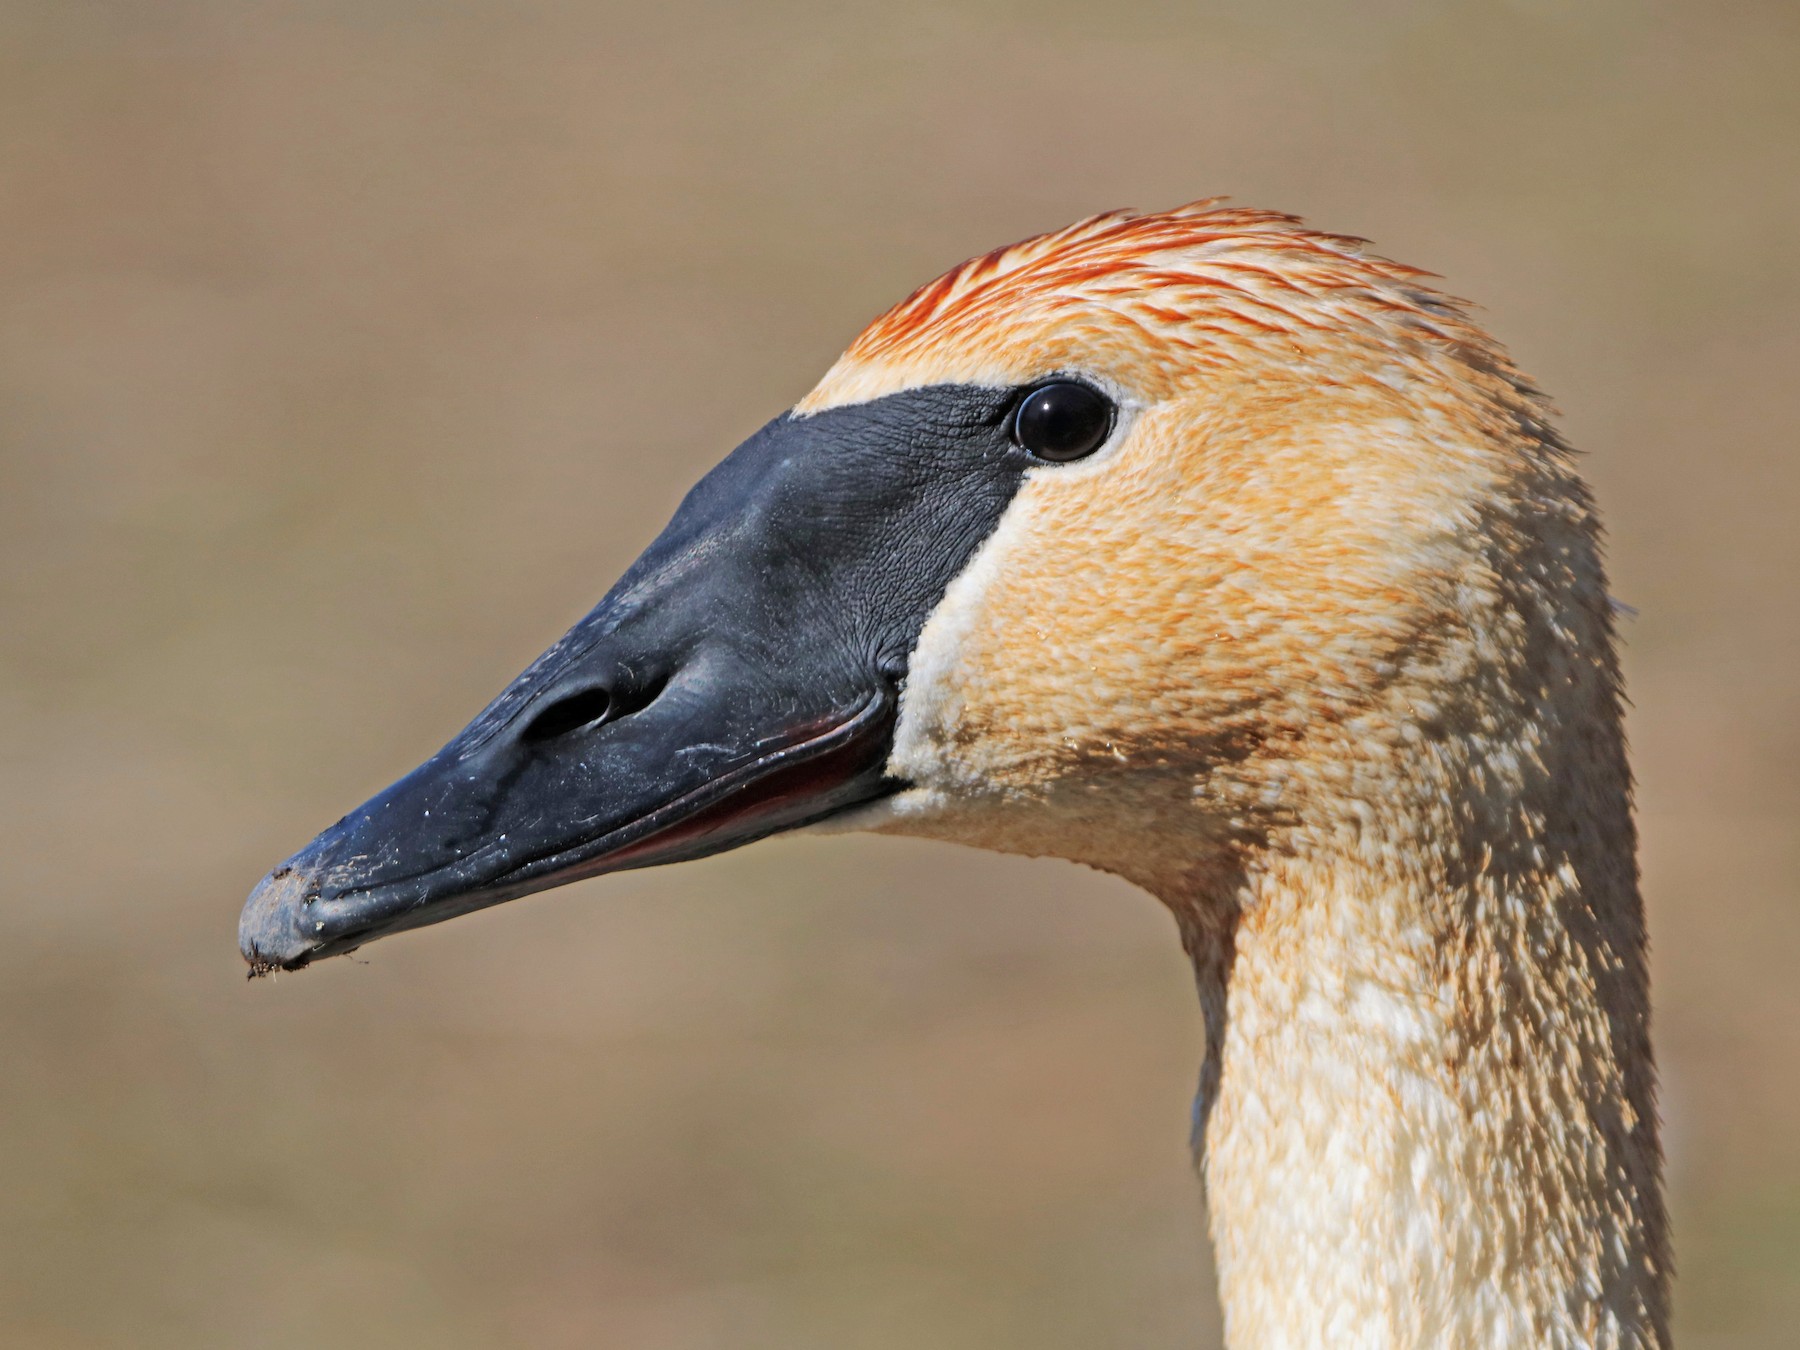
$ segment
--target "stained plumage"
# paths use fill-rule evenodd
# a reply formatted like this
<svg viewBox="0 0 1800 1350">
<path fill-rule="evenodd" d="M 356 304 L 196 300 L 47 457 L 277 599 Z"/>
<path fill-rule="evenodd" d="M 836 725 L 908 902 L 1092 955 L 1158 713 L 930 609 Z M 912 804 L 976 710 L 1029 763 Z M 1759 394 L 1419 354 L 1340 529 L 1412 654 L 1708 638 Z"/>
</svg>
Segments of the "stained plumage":
<svg viewBox="0 0 1800 1350">
<path fill-rule="evenodd" d="M 1667 1346 L 1667 1274 L 1643 937 L 1611 621 L 1593 507 L 1541 398 L 1462 308 L 1418 273 L 1283 216 L 1201 203 L 1158 214 L 1111 213 L 971 260 L 872 323 L 804 400 L 721 466 L 601 605 L 436 757 L 273 872 L 247 905 L 241 941 L 254 968 L 289 966 L 578 876 L 692 857 L 800 825 L 916 834 L 1080 861 L 1132 879 L 1168 904 L 1193 962 L 1208 1033 L 1196 1127 L 1231 1346 Z M 618 714 L 556 721 L 571 698 Z"/>
</svg>

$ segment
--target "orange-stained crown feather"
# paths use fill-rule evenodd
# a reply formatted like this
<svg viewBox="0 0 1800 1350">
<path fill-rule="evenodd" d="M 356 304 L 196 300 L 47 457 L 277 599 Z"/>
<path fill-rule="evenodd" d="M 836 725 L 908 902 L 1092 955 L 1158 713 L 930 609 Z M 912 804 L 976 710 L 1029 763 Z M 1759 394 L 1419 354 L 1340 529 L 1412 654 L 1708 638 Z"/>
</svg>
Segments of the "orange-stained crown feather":
<svg viewBox="0 0 1800 1350">
<path fill-rule="evenodd" d="M 1150 215 L 1113 210 L 972 258 L 918 289 L 870 325 L 850 348 L 849 355 L 866 360 L 945 338 L 1034 304 L 1055 304 L 1084 299 L 1115 303 L 1163 323 L 1191 323 L 1197 292 L 1213 304 L 1243 302 L 1239 317 L 1250 326 L 1278 332 L 1293 324 L 1320 327 L 1321 317 L 1280 303 L 1282 294 L 1320 298 L 1346 290 L 1429 324 L 1447 311 L 1443 300 L 1415 286 L 1430 274 L 1363 252 L 1364 240 L 1307 229 L 1297 217 L 1273 211 L 1224 207 L 1213 197 Z"/>
<path fill-rule="evenodd" d="M 913 292 L 865 328 L 797 410 L 803 413 L 880 396 L 914 384 L 954 379 L 1002 384 L 1080 365 L 1090 368 L 1109 350 L 1152 386 L 1166 383 L 1156 375 L 1235 364 L 1251 348 L 1297 363 L 1328 347 L 1337 359 L 1355 345 L 1381 347 L 1383 361 L 1433 348 L 1480 352 L 1474 363 L 1522 390 L 1525 382 L 1468 318 L 1462 301 L 1433 289 L 1430 273 L 1365 252 L 1363 239 L 1308 229 L 1297 217 L 1273 211 L 1225 207 L 1215 197 L 1156 213 L 1110 212 L 974 257 Z"/>
</svg>

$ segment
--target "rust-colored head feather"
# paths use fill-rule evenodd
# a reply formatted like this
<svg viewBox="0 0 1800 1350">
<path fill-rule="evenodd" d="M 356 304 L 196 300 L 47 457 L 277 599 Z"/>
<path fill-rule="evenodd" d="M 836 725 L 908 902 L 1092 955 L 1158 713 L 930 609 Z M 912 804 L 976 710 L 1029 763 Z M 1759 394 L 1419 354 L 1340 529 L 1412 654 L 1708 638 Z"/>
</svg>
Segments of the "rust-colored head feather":
<svg viewBox="0 0 1800 1350">
<path fill-rule="evenodd" d="M 1431 288 L 1429 273 L 1366 252 L 1360 239 L 1307 229 L 1296 217 L 1271 211 L 1224 207 L 1211 198 L 1159 213 L 1111 212 L 974 257 L 920 288 L 869 325 L 800 406 L 803 413 L 935 380 L 1007 381 L 1084 357 L 1134 367 L 1140 384 L 1164 385 L 1170 376 L 1237 365 L 1249 350 L 1294 363 L 1360 344 L 1382 349 L 1387 357 L 1445 347 L 1479 349 L 1476 363 L 1513 373 L 1455 299 Z"/>
</svg>

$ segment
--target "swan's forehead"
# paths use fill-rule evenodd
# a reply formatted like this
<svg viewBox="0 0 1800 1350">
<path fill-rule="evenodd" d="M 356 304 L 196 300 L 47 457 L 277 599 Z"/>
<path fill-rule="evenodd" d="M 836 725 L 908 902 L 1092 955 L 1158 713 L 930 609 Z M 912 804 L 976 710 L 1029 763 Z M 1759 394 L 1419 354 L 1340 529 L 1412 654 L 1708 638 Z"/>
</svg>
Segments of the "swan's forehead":
<svg viewBox="0 0 1800 1350">
<path fill-rule="evenodd" d="M 795 408 L 801 415 L 866 402 L 916 388 L 951 385 L 1015 388 L 1058 375 L 1081 375 L 1133 404 L 1166 398 L 1179 386 L 1182 367 L 1174 334 L 1168 335 L 1168 346 L 1144 341 L 1145 334 L 1116 315 L 1098 312 L 1071 297 L 1054 304 L 1028 304 L 995 316 L 988 324 L 925 335 L 900 347 L 869 352 L 852 347 Z"/>
<path fill-rule="evenodd" d="M 979 288 L 959 304 L 932 299 L 930 286 L 870 325 L 796 408 L 802 414 L 869 401 L 913 388 L 942 384 L 1015 387 L 1056 374 L 1081 374 L 1142 402 L 1168 396 L 1184 369 L 1195 365 L 1193 349 L 1170 313 L 1155 321 L 1131 314 L 1123 303 L 1109 303 L 1086 288 L 1049 279 L 1038 285 Z M 984 261 L 979 259 L 948 275 L 952 277 Z"/>
</svg>

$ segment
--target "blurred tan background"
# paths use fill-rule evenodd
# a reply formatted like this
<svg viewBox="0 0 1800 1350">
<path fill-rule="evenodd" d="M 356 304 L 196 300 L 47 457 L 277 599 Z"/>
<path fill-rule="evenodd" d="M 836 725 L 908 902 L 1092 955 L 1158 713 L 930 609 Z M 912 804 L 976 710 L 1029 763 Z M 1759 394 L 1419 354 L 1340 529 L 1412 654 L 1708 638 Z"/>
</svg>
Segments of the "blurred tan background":
<svg viewBox="0 0 1800 1350">
<path fill-rule="evenodd" d="M 0 0 L 0 1344 L 10 1347 L 627 1347 L 631 1350 L 1151 1350 L 1217 1343 L 1217 1316 L 1185 1140 L 1200 1028 L 1173 930 L 1153 901 L 1093 873 L 895 841 L 781 841 L 706 864 L 588 883 L 389 943 L 302 975 L 246 986 L 233 941 L 240 898 L 266 866 L 436 747 L 603 591 L 706 466 L 798 395 L 874 312 L 963 256 L 1108 206 L 1163 206 L 1212 192 L 1292 210 L 1447 276 L 1560 400 L 1611 521 L 1615 591 L 1640 612 L 1627 628 L 1685 1347 L 1792 1346 L 1800 1283 L 1800 5 L 1769 3 L 1091 3 L 640 5 L 462 0 Z"/>
</svg>

